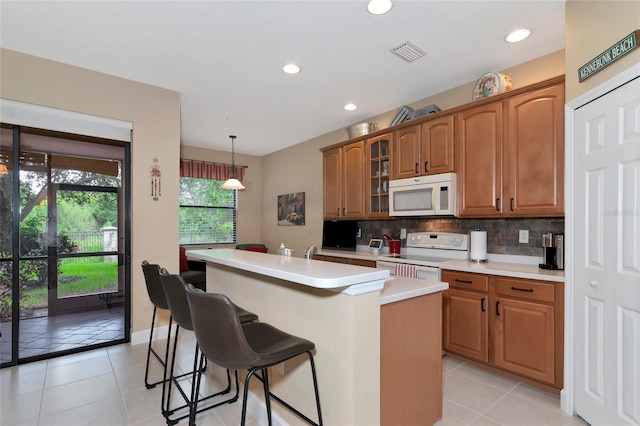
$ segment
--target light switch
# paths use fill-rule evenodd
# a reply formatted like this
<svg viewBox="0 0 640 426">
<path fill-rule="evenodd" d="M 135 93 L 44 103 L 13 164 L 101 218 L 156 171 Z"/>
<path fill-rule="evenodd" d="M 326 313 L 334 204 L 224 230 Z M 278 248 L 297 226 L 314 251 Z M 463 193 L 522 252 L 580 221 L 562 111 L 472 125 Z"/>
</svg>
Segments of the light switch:
<svg viewBox="0 0 640 426">
<path fill-rule="evenodd" d="M 527 230 L 519 230 L 519 243 L 529 243 L 529 231 Z"/>
</svg>

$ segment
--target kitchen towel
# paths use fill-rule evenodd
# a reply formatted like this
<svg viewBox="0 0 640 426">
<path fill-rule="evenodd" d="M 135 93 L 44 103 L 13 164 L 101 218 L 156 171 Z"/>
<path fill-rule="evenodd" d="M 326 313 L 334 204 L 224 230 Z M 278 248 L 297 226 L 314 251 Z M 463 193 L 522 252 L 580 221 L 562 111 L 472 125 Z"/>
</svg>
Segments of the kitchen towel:
<svg viewBox="0 0 640 426">
<path fill-rule="evenodd" d="M 487 232 L 478 230 L 476 231 L 471 231 L 471 239 L 470 256 L 470 260 L 476 262 L 485 262 L 487 259 Z"/>
<path fill-rule="evenodd" d="M 415 265 L 401 264 L 396 264 L 395 267 L 395 275 L 401 277 L 417 278 L 418 277 L 417 273 L 417 269 Z"/>
</svg>

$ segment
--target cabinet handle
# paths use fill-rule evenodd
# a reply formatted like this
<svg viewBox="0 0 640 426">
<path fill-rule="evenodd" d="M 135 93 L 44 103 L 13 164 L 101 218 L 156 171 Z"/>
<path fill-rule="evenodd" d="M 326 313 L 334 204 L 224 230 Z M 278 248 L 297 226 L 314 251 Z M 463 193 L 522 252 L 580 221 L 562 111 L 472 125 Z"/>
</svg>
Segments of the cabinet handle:
<svg viewBox="0 0 640 426">
<path fill-rule="evenodd" d="M 340 214 L 340 208 L 337 208 L 336 216 L 337 215 L 339 218 Z"/>
<path fill-rule="evenodd" d="M 511 290 L 518 291 L 534 293 L 534 289 L 525 289 L 511 286 Z"/>
<path fill-rule="evenodd" d="M 514 210 L 514 198 L 511 198 L 510 201 L 510 208 L 513 213 Z"/>
<path fill-rule="evenodd" d="M 485 312 L 485 299 L 484 296 L 481 300 L 481 312 Z"/>
<path fill-rule="evenodd" d="M 424 166 L 424 172 L 427 173 L 428 171 L 428 161 L 425 161 Z"/>
<path fill-rule="evenodd" d="M 500 302 L 498 301 L 496 301 L 496 316 L 500 316 L 499 307 Z"/>
<path fill-rule="evenodd" d="M 499 211 L 500 211 L 500 198 L 496 198 L 496 210 Z"/>
<path fill-rule="evenodd" d="M 455 282 L 468 284 L 472 284 L 472 281 L 470 280 L 465 280 L 457 279 L 458 278 L 454 279 Z"/>
<path fill-rule="evenodd" d="M 342 211 L 342 216 L 345 216 L 346 214 L 346 208 L 343 208 Z"/>
<path fill-rule="evenodd" d="M 415 173 L 418 174 L 419 174 L 419 163 L 415 163 Z"/>
</svg>

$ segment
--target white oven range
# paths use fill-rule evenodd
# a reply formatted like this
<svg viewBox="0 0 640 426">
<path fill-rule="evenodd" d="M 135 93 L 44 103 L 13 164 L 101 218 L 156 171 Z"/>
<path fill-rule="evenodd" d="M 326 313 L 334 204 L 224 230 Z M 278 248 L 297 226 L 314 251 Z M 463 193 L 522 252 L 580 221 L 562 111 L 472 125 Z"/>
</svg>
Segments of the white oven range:
<svg viewBox="0 0 640 426">
<path fill-rule="evenodd" d="M 447 261 L 456 260 L 466 260 L 468 257 L 468 235 L 464 234 L 435 232 L 419 232 L 407 234 L 407 239 L 406 250 L 403 254 L 397 255 L 393 255 L 379 256 L 377 262 L 377 269 L 388 269 L 391 275 L 395 275 L 396 269 L 396 265 L 400 264 L 411 265 L 415 266 L 417 273 L 417 277 L 424 280 L 440 281 L 440 269 L 439 264 Z"/>
</svg>

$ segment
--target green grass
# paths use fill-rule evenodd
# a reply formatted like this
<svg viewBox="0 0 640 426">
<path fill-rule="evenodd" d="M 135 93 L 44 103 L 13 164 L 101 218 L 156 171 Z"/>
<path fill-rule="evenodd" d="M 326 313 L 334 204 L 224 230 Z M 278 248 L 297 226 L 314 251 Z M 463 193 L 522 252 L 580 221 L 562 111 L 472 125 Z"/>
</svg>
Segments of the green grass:
<svg viewBox="0 0 640 426">
<path fill-rule="evenodd" d="M 78 280 L 66 283 L 59 284 L 58 289 L 58 298 L 71 297 L 86 294 L 91 294 L 104 292 L 117 291 L 118 277 L 117 262 L 102 262 L 100 263 L 70 264 L 65 264 L 61 265 L 59 273 L 60 278 L 80 277 Z M 21 303 L 21 308 L 28 308 L 43 307 L 47 306 L 48 300 L 48 291 L 46 287 L 25 292 L 25 298 Z"/>
</svg>

